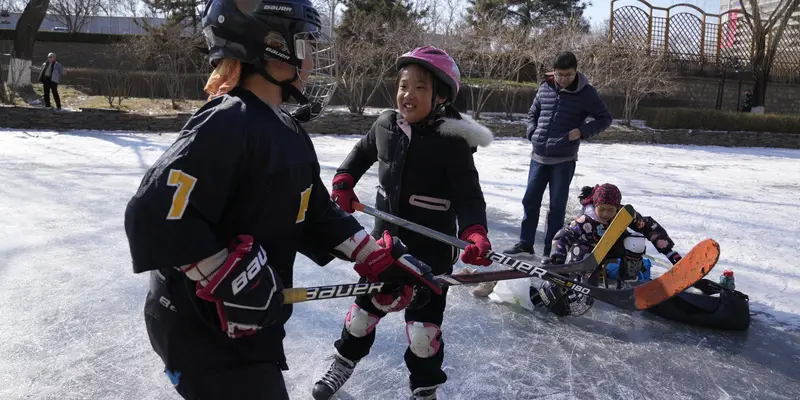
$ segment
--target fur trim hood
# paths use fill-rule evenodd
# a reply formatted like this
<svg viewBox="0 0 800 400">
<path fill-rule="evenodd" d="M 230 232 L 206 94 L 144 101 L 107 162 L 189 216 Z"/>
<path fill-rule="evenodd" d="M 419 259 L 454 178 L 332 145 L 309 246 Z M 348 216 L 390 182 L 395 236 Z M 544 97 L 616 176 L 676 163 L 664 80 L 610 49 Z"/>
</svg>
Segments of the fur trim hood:
<svg viewBox="0 0 800 400">
<path fill-rule="evenodd" d="M 486 147 L 493 141 L 493 133 L 486 127 L 465 114 L 460 114 L 462 119 L 458 120 L 449 118 L 443 118 L 444 122 L 437 128 L 440 134 L 446 136 L 453 136 L 460 137 L 467 141 L 470 147 Z"/>
</svg>

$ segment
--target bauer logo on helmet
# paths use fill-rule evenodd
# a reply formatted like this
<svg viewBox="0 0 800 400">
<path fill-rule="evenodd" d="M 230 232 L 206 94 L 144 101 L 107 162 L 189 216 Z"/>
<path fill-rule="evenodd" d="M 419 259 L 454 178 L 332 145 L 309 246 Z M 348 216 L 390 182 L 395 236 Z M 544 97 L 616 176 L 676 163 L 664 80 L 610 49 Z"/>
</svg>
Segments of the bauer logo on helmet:
<svg viewBox="0 0 800 400">
<path fill-rule="evenodd" d="M 270 4 L 266 4 L 262 7 L 264 11 L 273 11 L 280 12 L 289 13 L 293 12 L 293 8 L 290 6 L 282 5 Z"/>
</svg>

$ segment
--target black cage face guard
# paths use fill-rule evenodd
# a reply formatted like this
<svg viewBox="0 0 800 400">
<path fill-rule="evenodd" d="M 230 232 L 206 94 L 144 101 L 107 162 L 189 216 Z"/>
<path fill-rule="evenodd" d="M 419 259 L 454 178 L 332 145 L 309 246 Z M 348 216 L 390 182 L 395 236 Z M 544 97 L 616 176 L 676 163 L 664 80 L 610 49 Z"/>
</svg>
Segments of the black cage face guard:
<svg viewBox="0 0 800 400">
<path fill-rule="evenodd" d="M 300 81 L 302 93 L 308 104 L 304 104 L 298 99 L 284 107 L 302 121 L 308 121 L 319 117 L 334 93 L 337 85 L 337 79 L 335 74 L 336 56 L 333 42 L 328 36 L 321 32 L 305 32 L 294 35 L 293 45 L 294 55 L 300 64 L 297 68 L 297 74 Z"/>
</svg>

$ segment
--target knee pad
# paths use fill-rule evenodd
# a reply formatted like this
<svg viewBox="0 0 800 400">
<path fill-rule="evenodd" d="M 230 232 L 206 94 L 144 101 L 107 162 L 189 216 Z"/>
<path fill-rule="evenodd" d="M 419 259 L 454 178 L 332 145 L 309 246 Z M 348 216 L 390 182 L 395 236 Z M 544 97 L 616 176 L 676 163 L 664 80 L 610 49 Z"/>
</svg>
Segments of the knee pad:
<svg viewBox="0 0 800 400">
<path fill-rule="evenodd" d="M 441 346 L 440 337 L 440 327 L 434 324 L 423 322 L 411 321 L 406 324 L 406 330 L 410 351 L 420 358 L 428 358 L 434 356 L 439 350 Z"/>
<path fill-rule="evenodd" d="M 355 304 L 352 304 L 346 316 L 345 325 L 347 332 L 356 337 L 364 337 L 371 333 L 381 318 L 364 310 Z"/>
</svg>

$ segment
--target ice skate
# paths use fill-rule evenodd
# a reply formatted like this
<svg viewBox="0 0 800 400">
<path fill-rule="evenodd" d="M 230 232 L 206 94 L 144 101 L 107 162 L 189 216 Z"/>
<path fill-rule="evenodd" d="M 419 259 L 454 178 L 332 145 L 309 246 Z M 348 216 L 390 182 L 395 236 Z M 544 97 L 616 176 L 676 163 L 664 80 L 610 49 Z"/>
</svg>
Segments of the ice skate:
<svg viewBox="0 0 800 400">
<path fill-rule="evenodd" d="M 437 400 L 437 392 L 438 384 L 437 386 L 427 387 L 423 387 L 413 390 L 412 397 L 411 395 L 410 400 Z"/>
<path fill-rule="evenodd" d="M 357 363 L 341 356 L 338 353 L 333 356 L 333 360 L 328 370 L 322 378 L 314 384 L 312 395 L 315 400 L 330 400 L 336 392 L 342 387 L 352 374 Z"/>
</svg>

